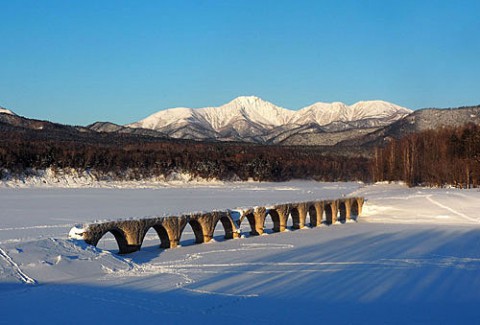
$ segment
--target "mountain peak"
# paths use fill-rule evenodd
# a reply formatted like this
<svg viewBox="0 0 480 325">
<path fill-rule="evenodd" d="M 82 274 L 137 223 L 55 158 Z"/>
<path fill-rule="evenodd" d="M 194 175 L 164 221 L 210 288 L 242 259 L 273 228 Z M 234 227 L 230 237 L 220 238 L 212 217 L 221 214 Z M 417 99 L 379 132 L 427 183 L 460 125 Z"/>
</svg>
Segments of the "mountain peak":
<svg viewBox="0 0 480 325">
<path fill-rule="evenodd" d="M 264 128 L 271 128 L 286 124 L 294 112 L 277 106 L 256 96 L 240 96 L 221 106 L 217 107 L 210 107 L 194 110 L 201 115 L 203 121 L 207 122 L 214 130 L 219 131 L 230 125 L 238 123 L 251 125 L 250 127 L 255 128 L 259 127 Z"/>
<path fill-rule="evenodd" d="M 0 106 L 0 113 L 2 113 L 16 116 L 16 114 L 10 110 L 7 109 Z"/>
<path fill-rule="evenodd" d="M 280 108 L 272 103 L 265 100 L 259 97 L 255 96 L 240 96 L 221 106 L 222 107 L 226 106 L 231 107 L 243 108 L 250 109 L 248 108 L 260 109 L 268 107 L 271 108 L 271 107 Z"/>
<path fill-rule="evenodd" d="M 231 102 L 244 102 L 249 103 L 257 101 L 266 101 L 256 96 L 250 95 L 252 96 L 239 96 L 233 99 Z"/>
</svg>

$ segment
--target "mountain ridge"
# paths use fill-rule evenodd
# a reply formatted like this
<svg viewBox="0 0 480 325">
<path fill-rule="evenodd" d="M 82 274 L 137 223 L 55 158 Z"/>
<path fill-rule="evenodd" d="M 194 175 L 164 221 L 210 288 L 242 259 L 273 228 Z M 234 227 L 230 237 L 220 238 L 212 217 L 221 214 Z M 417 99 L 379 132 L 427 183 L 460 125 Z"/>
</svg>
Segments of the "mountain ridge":
<svg viewBox="0 0 480 325">
<path fill-rule="evenodd" d="M 400 139 L 409 134 L 442 128 L 451 128 L 460 127 L 470 123 L 480 126 L 480 105 L 474 106 L 466 106 L 455 108 L 426 108 L 417 110 L 395 122 L 363 136 L 342 141 L 339 144 L 347 146 L 357 146 L 368 147 L 383 146 L 392 139 Z"/>
<path fill-rule="evenodd" d="M 341 102 L 327 103 L 318 102 L 296 111 L 281 107 L 255 96 L 240 96 L 223 105 L 215 107 L 192 108 L 178 107 L 159 111 L 139 121 L 125 125 L 125 127 L 156 130 L 174 138 L 205 140 L 234 141 L 246 141 L 260 143 L 279 143 L 284 141 L 285 133 L 297 129 L 305 131 L 305 126 L 310 126 L 308 133 L 315 132 L 319 133 L 344 131 L 357 128 L 379 128 L 392 123 L 410 114 L 411 110 L 394 104 L 379 100 L 371 101 L 361 101 L 349 106 Z M 275 139 L 275 134 L 283 134 L 282 139 Z"/>
<path fill-rule="evenodd" d="M 366 119 L 350 122 L 335 122 L 328 125 L 320 126 L 315 123 L 307 123 L 303 125 L 294 124 L 275 127 L 263 134 L 243 136 L 233 128 L 225 128 L 221 130 L 224 139 L 230 137 L 226 142 L 274 145 L 301 146 L 341 147 L 350 148 L 362 148 L 368 151 L 373 147 L 386 145 L 391 139 L 399 139 L 408 134 L 438 128 L 451 127 L 459 127 L 469 123 L 480 125 L 480 105 L 454 108 L 428 108 L 417 110 L 396 121 L 385 126 L 379 126 L 377 119 Z M 185 123 L 180 129 L 171 128 L 175 132 L 179 132 L 184 138 L 172 137 L 166 133 L 149 129 L 128 127 L 108 122 L 97 122 L 84 127 L 65 125 L 47 121 L 31 119 L 17 115 L 9 110 L 0 111 L 0 130 L 12 130 L 16 128 L 33 135 L 29 130 L 36 133 L 35 137 L 49 137 L 66 140 L 90 138 L 93 142 L 96 137 L 100 139 L 107 139 L 111 135 L 115 142 L 120 138 L 129 139 L 138 139 L 142 141 L 172 140 L 187 141 L 191 140 L 213 142 L 219 141 L 216 137 L 220 134 L 212 128 L 206 134 L 201 125 Z M 263 125 L 253 125 L 259 130 Z M 186 109 L 187 113 L 196 109 Z M 366 102 L 359 102 L 364 106 Z"/>
</svg>

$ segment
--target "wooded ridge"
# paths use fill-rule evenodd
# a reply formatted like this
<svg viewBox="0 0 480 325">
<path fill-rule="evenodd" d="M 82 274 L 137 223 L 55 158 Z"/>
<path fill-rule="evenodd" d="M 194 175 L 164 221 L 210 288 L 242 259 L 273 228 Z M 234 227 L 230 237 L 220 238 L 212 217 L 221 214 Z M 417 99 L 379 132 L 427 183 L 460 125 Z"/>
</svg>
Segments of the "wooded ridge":
<svg viewBox="0 0 480 325">
<path fill-rule="evenodd" d="M 174 172 L 180 172 L 208 179 L 235 180 L 282 181 L 294 179 L 313 179 L 321 181 L 403 181 L 411 186 L 419 185 L 440 186 L 450 185 L 458 187 L 478 187 L 480 175 L 480 106 L 448 110 L 427 110 L 417 111 L 382 130 L 366 135 L 363 140 L 344 142 L 334 146 L 287 145 L 263 145 L 250 143 L 184 140 L 158 136 L 152 136 L 147 133 L 97 132 L 88 128 L 63 125 L 46 121 L 33 120 L 6 113 L 0 113 L 0 178 L 4 179 L 24 175 L 45 169 L 62 170 L 73 169 L 79 172 L 87 171 L 98 179 L 103 179 L 107 174 L 109 179 L 122 180 L 139 180 L 167 175 Z"/>
</svg>

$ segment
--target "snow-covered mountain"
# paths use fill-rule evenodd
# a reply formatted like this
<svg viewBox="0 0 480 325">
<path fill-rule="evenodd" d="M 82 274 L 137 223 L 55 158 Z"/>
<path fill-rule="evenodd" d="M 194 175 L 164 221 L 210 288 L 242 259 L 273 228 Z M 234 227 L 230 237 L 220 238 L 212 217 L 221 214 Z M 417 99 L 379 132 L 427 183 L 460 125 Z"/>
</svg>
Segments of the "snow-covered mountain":
<svg viewBox="0 0 480 325">
<path fill-rule="evenodd" d="M 0 113 L 12 115 L 16 115 L 15 113 L 10 110 L 7 109 L 0 106 Z"/>
<path fill-rule="evenodd" d="M 391 124 L 409 114 L 411 110 L 383 101 L 365 101 L 349 106 L 339 102 L 329 103 L 316 103 L 297 111 L 286 109 L 254 96 L 241 96 L 224 105 L 217 107 L 208 107 L 195 109 L 182 107 L 162 110 L 138 122 L 133 123 L 125 126 L 132 128 L 139 128 L 155 130 L 176 138 L 195 139 L 203 140 L 210 139 L 229 141 L 247 141 L 265 143 L 279 143 L 300 132 L 304 134 L 345 131 L 353 129 L 378 128 Z"/>
<path fill-rule="evenodd" d="M 376 100 L 374 101 L 361 101 L 349 106 L 341 102 L 327 103 L 319 102 L 304 108 L 298 111 L 290 122 L 296 124 L 302 124 L 315 123 L 322 126 L 337 122 L 341 122 L 346 123 L 358 121 L 375 119 L 386 123 L 394 121 L 412 112 L 410 110 L 384 101 Z"/>
<path fill-rule="evenodd" d="M 443 128 L 457 128 L 470 124 L 480 125 L 480 105 L 475 106 L 468 106 L 456 108 L 443 109 L 433 108 L 429 108 L 417 110 L 406 117 L 376 131 L 354 139 L 343 139 L 344 145 L 358 147 L 362 146 L 366 147 L 381 146 L 393 138 L 400 139 L 408 134 Z"/>
</svg>

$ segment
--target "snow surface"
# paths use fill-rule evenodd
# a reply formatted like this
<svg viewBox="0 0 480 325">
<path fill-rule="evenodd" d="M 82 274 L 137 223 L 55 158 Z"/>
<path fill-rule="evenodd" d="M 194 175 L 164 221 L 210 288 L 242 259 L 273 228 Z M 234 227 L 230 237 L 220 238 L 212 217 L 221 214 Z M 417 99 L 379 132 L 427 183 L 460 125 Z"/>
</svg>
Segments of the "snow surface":
<svg viewBox="0 0 480 325">
<path fill-rule="evenodd" d="M 300 323 L 369 324 L 373 323 L 402 324 L 430 323 L 439 324 L 477 324 L 480 317 L 480 219 L 480 192 L 475 190 L 408 188 L 400 184 L 381 184 L 290 182 L 286 183 L 226 183 L 213 186 L 189 185 L 151 189 L 70 188 L 0 188 L 0 323 L 57 323 L 82 324 L 86 322 L 113 323 L 257 323 L 274 324 Z M 98 249 L 67 238 L 69 229 L 74 225 L 93 220 L 171 214 L 189 211 L 234 208 L 281 202 L 338 197 L 344 195 L 365 196 L 364 214 L 358 222 L 285 232 L 253 237 L 248 236 L 248 224 L 241 224 L 246 238 L 223 241 L 221 225 L 217 227 L 214 243 L 190 245 L 194 234 L 187 228 L 180 248 L 165 250 L 158 249 L 159 241 L 154 232 L 149 232 L 141 251 L 123 257 L 112 253 L 115 244 L 113 237 L 102 239 Z"/>
</svg>

